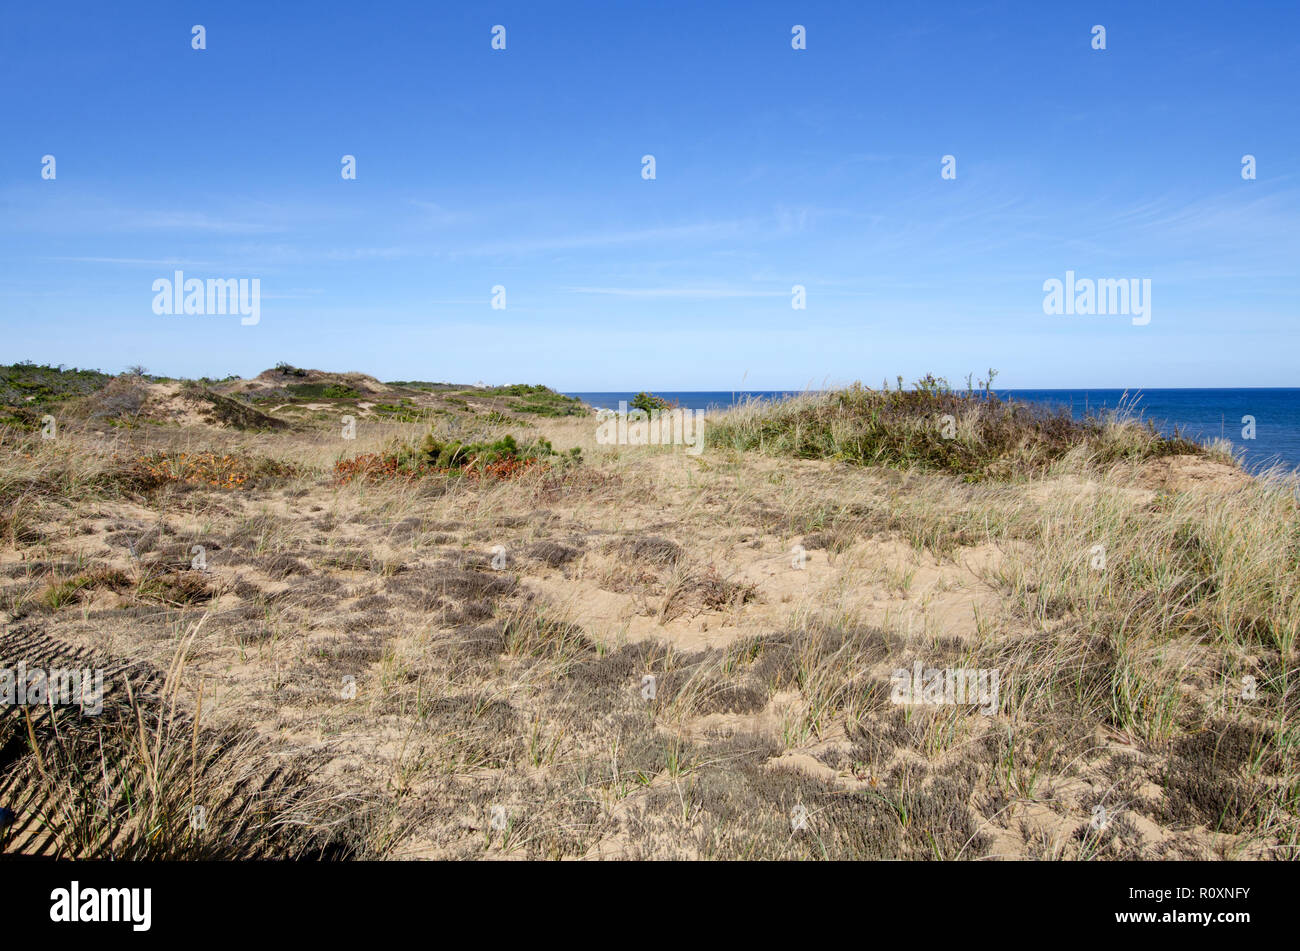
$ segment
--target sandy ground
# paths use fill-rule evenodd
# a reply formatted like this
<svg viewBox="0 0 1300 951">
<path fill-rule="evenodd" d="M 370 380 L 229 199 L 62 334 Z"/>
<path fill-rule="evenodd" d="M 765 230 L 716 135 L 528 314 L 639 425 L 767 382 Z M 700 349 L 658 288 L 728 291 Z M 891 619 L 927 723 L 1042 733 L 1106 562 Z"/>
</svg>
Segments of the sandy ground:
<svg viewBox="0 0 1300 951">
<path fill-rule="evenodd" d="M 973 706 L 903 707 L 888 703 L 891 671 L 920 661 L 940 667 L 981 667 L 1010 647 L 1065 630 L 1071 619 L 1027 615 L 1016 581 L 1044 556 L 1027 535 L 998 525 L 1055 519 L 1102 503 L 1139 510 L 1174 491 L 1230 492 L 1248 479 L 1229 467 L 1195 458 L 1163 459 L 1112 483 L 1066 474 L 1011 486 L 967 486 L 956 480 L 812 461 L 595 445 L 593 421 L 580 417 L 516 427 L 584 450 L 584 464 L 503 483 L 425 487 L 333 483 L 328 461 L 381 443 L 338 444 L 333 425 L 313 435 L 266 435 L 242 442 L 266 455 L 319 453 L 322 468 L 282 484 L 233 491 L 200 489 L 58 501 L 42 506 L 33 541 L 0 546 L 8 629 L 38 629 L 66 645 L 167 670 L 185 649 L 178 697 L 213 730 L 251 728 L 279 748 L 314 757 L 313 783 L 354 796 L 366 820 L 349 833 L 349 854 L 400 857 L 961 857 L 1209 857 L 1266 846 L 1173 804 L 1161 778 L 1170 750 L 1104 724 L 1070 723 L 1070 707 L 982 715 Z M 214 445 L 241 440 L 209 424 L 175 384 L 156 384 L 150 402 L 165 424 L 148 438 Z M 142 595 L 141 572 L 201 574 L 202 596 Z M 128 579 L 120 584 L 88 585 L 66 604 L 48 606 L 51 583 L 95 569 Z M 204 547 L 205 567 L 193 568 L 195 545 Z"/>
</svg>

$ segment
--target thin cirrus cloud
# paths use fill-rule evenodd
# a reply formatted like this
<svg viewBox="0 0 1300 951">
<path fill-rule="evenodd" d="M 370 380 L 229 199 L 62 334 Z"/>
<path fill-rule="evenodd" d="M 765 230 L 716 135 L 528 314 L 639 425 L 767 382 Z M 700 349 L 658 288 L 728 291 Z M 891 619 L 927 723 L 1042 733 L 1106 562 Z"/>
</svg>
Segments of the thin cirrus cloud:
<svg viewBox="0 0 1300 951">
<path fill-rule="evenodd" d="M 44 260 L 76 263 L 99 264 L 129 267 L 172 268 L 211 268 L 221 266 L 214 262 L 202 260 L 174 258 L 128 258 L 81 256 L 59 256 L 44 258 Z"/>
<path fill-rule="evenodd" d="M 116 225 L 126 230 L 234 233 L 247 233 L 284 229 L 264 220 L 236 219 L 226 219 L 197 212 L 175 211 L 152 211 L 138 213 L 114 220 Z"/>
<path fill-rule="evenodd" d="M 668 298 L 704 300 L 773 297 L 788 297 L 791 292 L 778 290 L 767 291 L 729 287 L 666 287 L 644 288 L 622 287 L 571 287 L 566 290 L 571 293 L 645 299 Z"/>
<path fill-rule="evenodd" d="M 480 255 L 507 255 L 569 250 L 650 242 L 670 242 L 682 240 L 721 240 L 751 234 L 755 229 L 755 223 L 751 218 L 727 221 L 709 221 L 682 225 L 613 231 L 547 235 L 481 244 L 468 248 L 465 253 Z"/>
<path fill-rule="evenodd" d="M 251 234 L 289 230 L 282 210 L 256 206 L 231 215 L 151 207 L 133 207 L 107 203 L 82 195 L 75 194 L 50 200 L 35 201 L 26 196 L 7 202 L 6 225 L 11 230 L 45 233 L 73 233 L 78 234 L 147 232 L 193 234 Z"/>
</svg>

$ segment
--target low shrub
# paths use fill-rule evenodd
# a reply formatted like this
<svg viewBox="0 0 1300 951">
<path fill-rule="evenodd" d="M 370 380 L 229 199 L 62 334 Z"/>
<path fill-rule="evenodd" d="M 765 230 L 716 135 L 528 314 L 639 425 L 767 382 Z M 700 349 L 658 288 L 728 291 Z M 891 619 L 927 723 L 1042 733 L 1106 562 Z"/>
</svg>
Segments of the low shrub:
<svg viewBox="0 0 1300 951">
<path fill-rule="evenodd" d="M 802 395 L 770 403 L 755 401 L 741 405 L 711 420 L 705 436 L 709 445 L 806 458 L 834 458 L 857 464 L 947 471 L 973 480 L 1010 477 L 1040 471 L 1073 450 L 1082 449 L 1097 464 L 1178 454 L 1203 454 L 1206 448 L 1179 435 L 1163 436 L 1152 423 L 1113 415 L 1076 420 L 1066 412 L 1000 398 L 989 390 L 958 393 L 929 376 L 909 390 L 874 390 L 859 383 L 838 391 Z"/>
<path fill-rule="evenodd" d="M 556 462 L 575 463 L 580 461 L 580 450 L 576 448 L 566 455 L 556 452 L 548 439 L 540 438 L 523 446 L 510 434 L 494 442 L 465 443 L 439 440 L 430 433 L 417 449 L 406 445 L 385 453 L 370 453 L 337 462 L 335 466 L 336 481 L 345 484 L 359 478 L 372 481 L 391 479 L 418 479 L 431 474 L 454 474 L 469 478 L 510 479 L 537 465 L 548 467 Z"/>
<path fill-rule="evenodd" d="M 134 488 L 147 491 L 171 484 L 181 484 L 236 489 L 281 481 L 296 474 L 296 467 L 282 461 L 231 454 L 218 455 L 214 452 L 186 453 L 156 452 L 128 461 L 124 480 Z"/>
</svg>

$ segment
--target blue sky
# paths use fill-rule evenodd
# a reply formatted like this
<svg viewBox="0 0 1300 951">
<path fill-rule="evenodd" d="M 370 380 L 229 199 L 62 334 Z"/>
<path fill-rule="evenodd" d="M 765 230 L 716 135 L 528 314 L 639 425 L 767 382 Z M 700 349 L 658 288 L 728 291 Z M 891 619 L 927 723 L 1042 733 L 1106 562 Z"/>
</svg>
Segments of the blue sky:
<svg viewBox="0 0 1300 951">
<path fill-rule="evenodd" d="M 0 36 L 0 359 L 197 375 L 254 374 L 278 361 L 401 379 L 545 383 L 566 390 L 789 388 L 998 369 L 1003 387 L 1295 386 L 1300 294 L 1300 9 L 1294 3 L 1066 3 L 570 2 L 534 3 L 263 3 L 11 4 Z M 261 279 L 261 323 L 244 327 L 236 316 L 155 316 L 151 283 L 179 268 L 189 277 Z M 1151 279 L 1151 323 L 1135 327 L 1126 316 L 1045 316 L 1043 282 L 1070 270 L 1082 277 Z M 206 26 L 207 50 L 191 50 L 191 25 Z M 792 25 L 807 27 L 807 50 L 791 50 Z M 341 179 L 342 155 L 356 155 L 357 180 Z M 791 309 L 792 285 L 807 287 L 807 310 Z M 491 50 L 492 25 L 506 26 L 507 49 Z M 1092 25 L 1106 26 L 1107 50 L 1091 49 Z M 940 178 L 943 155 L 956 156 L 957 179 Z M 1245 153 L 1258 160 L 1257 180 L 1240 177 Z M 642 155 L 655 155 L 657 179 L 642 180 Z M 56 156 L 57 179 L 41 179 L 43 155 Z M 491 309 L 492 286 L 506 287 L 507 309 Z"/>
</svg>

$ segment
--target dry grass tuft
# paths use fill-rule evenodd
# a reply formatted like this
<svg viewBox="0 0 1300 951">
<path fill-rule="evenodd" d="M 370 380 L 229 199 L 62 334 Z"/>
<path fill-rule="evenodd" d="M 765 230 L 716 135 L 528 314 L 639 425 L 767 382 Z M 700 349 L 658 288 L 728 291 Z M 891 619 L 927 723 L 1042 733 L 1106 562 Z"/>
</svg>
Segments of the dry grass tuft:
<svg viewBox="0 0 1300 951">
<path fill-rule="evenodd" d="M 144 425 L 160 384 L 121 381 L 104 398 L 151 386 L 139 421 L 63 413 L 55 440 L 19 425 L 0 430 L 0 666 L 100 663 L 112 687 L 98 718 L 64 707 L 0 709 L 0 802 L 18 815 L 0 850 L 73 856 L 195 857 L 1104 859 L 1290 857 L 1300 843 L 1300 774 L 1296 771 L 1300 524 L 1293 477 L 1248 478 L 1221 455 L 1121 419 L 1075 422 L 929 382 L 913 392 L 852 389 L 712 416 L 706 453 L 595 444 L 595 421 L 534 387 L 490 393 L 430 384 L 392 385 L 289 368 L 217 387 L 232 401 L 272 417 L 285 405 L 294 425 L 256 431 L 199 420 Z M 998 672 L 1000 691 L 993 704 L 899 704 L 890 678 L 914 667 Z M 556 447 L 499 479 L 488 469 L 528 447 Z M 367 461 L 395 454 L 422 463 L 371 479 Z M 354 440 L 340 437 L 343 411 L 358 417 Z M 506 426 L 530 434 L 511 451 Z M 189 821 L 204 806 L 206 830 Z"/>
</svg>

